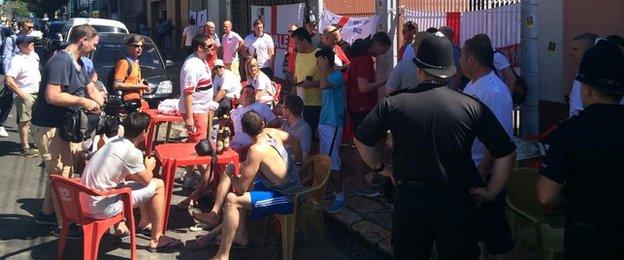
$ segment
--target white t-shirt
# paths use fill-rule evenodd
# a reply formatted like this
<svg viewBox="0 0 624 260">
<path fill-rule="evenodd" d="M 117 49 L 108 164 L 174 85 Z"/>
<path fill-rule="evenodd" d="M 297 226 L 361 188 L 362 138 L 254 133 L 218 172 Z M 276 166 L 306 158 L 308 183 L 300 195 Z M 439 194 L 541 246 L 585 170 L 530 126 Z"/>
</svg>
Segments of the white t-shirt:
<svg viewBox="0 0 624 260">
<path fill-rule="evenodd" d="M 213 84 L 216 91 L 223 90 L 226 92 L 226 97 L 231 98 L 239 98 L 241 89 L 240 78 L 232 72 L 228 70 L 224 70 L 223 76 L 215 75 Z"/>
<path fill-rule="evenodd" d="M 269 34 L 265 33 L 258 37 L 257 37 L 252 33 L 244 38 L 245 45 L 248 49 L 248 54 L 253 57 L 255 52 L 260 68 L 265 68 L 271 66 L 269 56 L 269 49 L 274 48 L 274 43 L 272 38 Z"/>
<path fill-rule="evenodd" d="M 394 91 L 408 88 L 417 85 L 417 73 L 418 69 L 410 57 L 410 59 L 403 59 L 395 66 L 390 75 L 387 81 L 386 86 L 390 91 Z"/>
<path fill-rule="evenodd" d="M 180 113 L 186 113 L 184 105 L 184 93 L 190 93 L 193 97 L 192 107 L 193 109 L 192 113 L 205 113 L 209 112 L 209 105 L 213 100 L 212 77 L 210 69 L 206 61 L 200 59 L 192 53 L 185 61 L 180 72 L 180 92 L 181 90 L 179 105 L 179 109 Z"/>
<path fill-rule="evenodd" d="M 185 35 L 186 36 L 185 41 L 185 46 L 189 47 L 192 46 L 192 40 L 196 35 L 198 31 L 198 27 L 193 25 L 188 25 L 190 26 L 186 26 L 183 30 L 183 35 Z"/>
<path fill-rule="evenodd" d="M 41 75 L 39 67 L 39 57 L 34 51 L 27 55 L 20 53 L 14 56 L 11 61 L 8 71 L 7 70 L 6 75 L 15 78 L 15 81 L 19 87 L 23 92 L 31 94 L 34 93 L 38 93 L 39 88 L 39 84 L 41 80 Z"/>
<path fill-rule="evenodd" d="M 113 137 L 93 155 L 86 166 L 81 176 L 81 183 L 89 188 L 102 191 L 114 189 L 124 180 L 126 176 L 143 172 L 146 169 L 144 164 L 143 153 L 138 149 L 134 145 L 130 140 L 122 137 Z M 94 197 L 87 195 L 81 195 L 81 205 L 92 215 L 98 215 L 103 214 L 108 205 L 107 201 L 102 201 L 105 197 Z"/>
<path fill-rule="evenodd" d="M 475 81 L 469 82 L 464 89 L 464 93 L 472 96 L 478 99 L 488 107 L 494 114 L 509 136 L 511 137 L 513 133 L 513 125 L 512 120 L 513 108 L 511 95 L 509 90 L 505 84 L 496 76 L 494 72 L 492 72 L 487 75 Z M 472 157 L 476 165 L 479 166 L 484 158 L 485 148 L 484 144 L 480 140 L 476 139 L 472 147 Z"/>
<path fill-rule="evenodd" d="M 221 44 L 223 47 L 223 59 L 224 63 L 230 63 L 238 60 L 238 53 L 236 50 L 240 47 L 240 43 L 244 41 L 240 35 L 236 32 L 230 31 L 230 33 L 222 35 Z"/>
<path fill-rule="evenodd" d="M 267 124 L 275 119 L 276 117 L 269 107 L 265 104 L 256 102 L 246 107 L 240 107 L 233 110 L 229 113 L 233 122 L 234 130 L 234 135 L 232 139 L 231 147 L 234 149 L 238 149 L 245 148 L 251 145 L 252 143 L 251 137 L 243 132 L 242 127 L 241 119 L 243 114 L 247 112 L 252 110 L 257 112 L 264 120 Z"/>
<path fill-rule="evenodd" d="M 495 52 L 493 56 L 493 61 L 495 69 L 496 67 L 497 72 L 496 72 L 500 79 L 506 84 L 506 82 L 504 79 L 502 71 L 504 69 L 511 66 L 506 56 L 499 52 Z"/>
<path fill-rule="evenodd" d="M 252 85 L 256 91 L 265 90 L 265 95 L 261 96 L 257 101 L 257 102 L 266 104 L 271 105 L 273 100 L 274 95 L 276 94 L 276 90 L 270 79 L 262 71 L 258 71 L 260 72 L 256 78 L 248 79 L 248 84 Z"/>
</svg>

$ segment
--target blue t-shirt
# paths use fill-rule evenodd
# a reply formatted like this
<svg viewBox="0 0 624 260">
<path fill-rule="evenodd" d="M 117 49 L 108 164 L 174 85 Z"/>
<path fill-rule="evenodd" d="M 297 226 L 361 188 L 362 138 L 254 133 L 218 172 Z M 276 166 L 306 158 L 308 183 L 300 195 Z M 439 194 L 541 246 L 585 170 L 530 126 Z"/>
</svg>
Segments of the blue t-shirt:
<svg viewBox="0 0 624 260">
<path fill-rule="evenodd" d="M 84 65 L 85 69 L 87 73 L 90 77 L 95 73 L 93 61 L 87 57 L 84 57 L 84 56 L 80 58 L 82 62 Z"/>
<path fill-rule="evenodd" d="M 345 112 L 345 92 L 344 79 L 342 73 L 338 71 L 336 71 L 327 76 L 328 81 L 334 88 L 327 88 L 322 90 L 322 102 L 320 116 L 319 125 L 329 125 L 333 127 L 343 127 Z"/>
<path fill-rule="evenodd" d="M 51 57 L 45 65 L 43 71 L 39 90 L 40 98 L 37 98 L 32 111 L 32 119 L 31 121 L 33 125 L 48 127 L 56 127 L 60 126 L 61 120 L 64 113 L 73 109 L 77 109 L 77 107 L 60 107 L 48 103 L 45 97 L 46 89 L 48 84 L 61 85 L 61 91 L 76 96 L 84 97 L 87 84 L 91 82 L 82 60 L 78 59 L 79 69 L 74 66 L 72 57 L 67 51 L 60 51 Z"/>
</svg>

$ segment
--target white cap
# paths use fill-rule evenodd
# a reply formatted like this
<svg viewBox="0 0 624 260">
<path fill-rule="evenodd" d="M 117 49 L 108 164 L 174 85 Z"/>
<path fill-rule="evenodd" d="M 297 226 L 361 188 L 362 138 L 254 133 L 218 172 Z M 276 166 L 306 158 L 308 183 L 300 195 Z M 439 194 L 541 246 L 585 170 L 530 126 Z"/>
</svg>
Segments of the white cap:
<svg viewBox="0 0 624 260">
<path fill-rule="evenodd" d="M 224 67 L 225 67 L 225 65 L 222 59 L 216 59 L 214 65 L 215 68 L 219 66 Z"/>
</svg>

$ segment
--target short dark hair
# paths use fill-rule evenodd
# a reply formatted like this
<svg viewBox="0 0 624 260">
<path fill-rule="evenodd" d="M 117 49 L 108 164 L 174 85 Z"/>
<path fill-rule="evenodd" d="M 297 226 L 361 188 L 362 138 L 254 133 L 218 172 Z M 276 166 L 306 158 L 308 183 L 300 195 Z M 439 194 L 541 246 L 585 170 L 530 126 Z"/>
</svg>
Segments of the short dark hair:
<svg viewBox="0 0 624 260">
<path fill-rule="evenodd" d="M 195 19 L 194 18 L 190 18 L 189 20 L 189 24 L 191 25 L 195 25 L 196 23 Z"/>
<path fill-rule="evenodd" d="M 203 46 L 206 41 L 209 37 L 208 35 L 202 32 L 194 36 L 192 40 L 192 48 L 193 50 L 197 50 L 199 46 Z"/>
<path fill-rule="evenodd" d="M 29 24 L 34 24 L 32 20 L 28 18 L 24 18 L 22 19 L 21 19 L 17 22 L 18 26 L 18 27 L 22 27 L 26 25 L 24 24 L 31 23 Z"/>
<path fill-rule="evenodd" d="M 377 32 L 372 36 L 371 40 L 373 43 L 375 42 L 381 45 L 386 46 L 390 46 L 391 44 L 391 40 L 387 33 L 382 31 L 378 32 Z"/>
<path fill-rule="evenodd" d="M 433 27 L 430 27 L 425 30 L 430 33 L 435 33 L 439 31 L 437 28 Z"/>
<path fill-rule="evenodd" d="M 141 36 L 135 35 L 132 36 L 127 38 L 129 39 L 126 40 L 126 45 L 129 46 L 141 42 L 139 43 L 144 43 L 144 39 Z"/>
<path fill-rule="evenodd" d="M 253 26 L 259 25 L 257 24 L 261 24 L 263 25 L 265 24 L 263 19 L 259 18 L 258 17 L 255 21 L 254 19 Z"/>
<path fill-rule="evenodd" d="M 303 101 L 299 96 L 295 95 L 288 95 L 285 99 L 284 103 L 284 107 L 289 110 L 293 114 L 297 116 L 301 116 L 303 111 L 303 105 L 304 107 Z"/>
<path fill-rule="evenodd" d="M 264 127 L 263 120 L 261 116 L 255 111 L 251 110 L 243 114 L 241 120 L 243 132 L 250 136 L 256 136 L 261 133 Z"/>
<path fill-rule="evenodd" d="M 466 49 L 477 61 L 482 67 L 489 68 L 493 68 L 493 59 L 494 53 L 493 49 L 491 45 L 488 41 L 481 37 L 474 37 L 465 41 L 464 45 Z"/>
<path fill-rule="evenodd" d="M 309 32 L 303 27 L 300 27 L 291 33 L 291 37 L 296 38 L 300 40 L 304 40 L 311 43 L 311 37 Z"/>
<path fill-rule="evenodd" d="M 88 24 L 84 24 L 76 26 L 71 30 L 71 32 L 69 36 L 69 42 L 72 43 L 78 43 L 82 38 L 87 37 L 89 40 L 92 39 L 98 35 L 98 33 L 95 28 Z"/>
<path fill-rule="evenodd" d="M 329 66 L 333 66 L 335 58 L 335 53 L 332 49 L 325 47 L 315 53 L 315 57 L 317 58 L 320 57 L 324 57 L 328 60 L 328 64 Z"/>
<path fill-rule="evenodd" d="M 137 137 L 148 128 L 151 118 L 151 116 L 146 113 L 142 112 L 132 112 L 127 115 L 122 124 L 124 128 L 124 136 L 129 139 L 135 138 Z"/>
<path fill-rule="evenodd" d="M 607 36 L 606 39 L 614 44 L 624 48 L 624 37 L 623 37 L 619 35 L 609 35 L 611 36 Z"/>
<path fill-rule="evenodd" d="M 418 24 L 415 22 L 411 21 L 407 21 L 407 22 L 403 24 L 403 27 L 405 27 L 409 29 L 410 30 L 417 31 L 418 29 Z"/>
</svg>

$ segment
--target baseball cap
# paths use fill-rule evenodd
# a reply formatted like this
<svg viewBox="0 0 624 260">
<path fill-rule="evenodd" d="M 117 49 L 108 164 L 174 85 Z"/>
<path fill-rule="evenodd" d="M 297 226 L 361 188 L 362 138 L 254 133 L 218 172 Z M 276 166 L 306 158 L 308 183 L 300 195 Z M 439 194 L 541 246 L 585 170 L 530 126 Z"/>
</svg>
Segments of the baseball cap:
<svg viewBox="0 0 624 260">
<path fill-rule="evenodd" d="M 415 58 L 412 59 L 415 64 L 426 72 L 440 78 L 450 78 L 455 74 L 457 70 L 453 63 L 452 45 L 449 39 L 440 32 L 432 33 L 424 37 L 419 47 Z"/>
<path fill-rule="evenodd" d="M 222 59 L 216 59 L 214 65 L 215 69 L 217 67 L 225 67 L 224 63 Z"/>
<path fill-rule="evenodd" d="M 578 75 L 576 76 L 576 80 L 596 88 L 599 88 L 606 91 L 620 94 L 624 94 L 624 54 L 618 46 L 606 40 L 601 40 L 593 47 L 586 51 L 581 61 Z"/>
<path fill-rule="evenodd" d="M 16 44 L 18 45 L 24 43 L 31 43 L 35 41 L 35 37 L 34 36 L 24 35 L 19 35 L 18 37 L 17 35 Z"/>
</svg>

